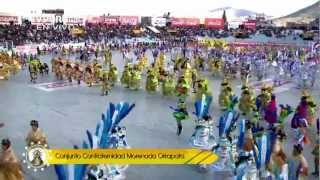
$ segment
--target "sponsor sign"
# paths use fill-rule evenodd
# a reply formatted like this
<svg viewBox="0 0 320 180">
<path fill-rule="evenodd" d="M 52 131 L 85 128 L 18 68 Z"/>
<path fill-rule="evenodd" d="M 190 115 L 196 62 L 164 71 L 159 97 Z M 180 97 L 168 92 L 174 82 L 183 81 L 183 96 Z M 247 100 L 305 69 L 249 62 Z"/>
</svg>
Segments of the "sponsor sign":
<svg viewBox="0 0 320 180">
<path fill-rule="evenodd" d="M 196 26 L 200 25 L 200 19 L 196 18 L 172 18 L 171 21 L 171 26 L 178 27 L 189 27 Z"/>
<path fill-rule="evenodd" d="M 166 18 L 154 17 L 151 19 L 151 22 L 152 26 L 163 27 L 165 27 L 167 22 Z"/>
<path fill-rule="evenodd" d="M 103 17 L 103 24 L 110 25 L 118 25 L 119 23 L 119 17 L 113 16 L 107 16 Z"/>
<path fill-rule="evenodd" d="M 120 24 L 123 25 L 130 25 L 134 26 L 138 24 L 138 18 L 139 20 L 138 16 L 120 16 L 119 19 Z"/>
<path fill-rule="evenodd" d="M 83 18 L 73 17 L 67 17 L 63 19 L 64 24 L 69 25 L 82 25 L 84 24 L 84 20 Z"/>
<path fill-rule="evenodd" d="M 15 51 L 16 53 L 23 54 L 37 54 L 37 49 L 38 45 L 24 45 L 20 46 L 16 46 Z"/>
<path fill-rule="evenodd" d="M 94 17 L 88 17 L 86 21 L 86 23 L 94 24 L 98 24 L 103 22 L 103 17 L 98 17 L 92 16 Z"/>
<path fill-rule="evenodd" d="M 53 25 L 55 21 L 55 20 L 53 16 L 35 16 L 31 17 L 31 23 L 37 25 Z"/>
<path fill-rule="evenodd" d="M 13 22 L 15 24 L 19 23 L 18 22 L 18 16 L 0 16 L 0 24 L 10 24 L 8 23 Z"/>
<path fill-rule="evenodd" d="M 247 29 L 256 29 L 256 22 L 254 21 L 247 21 L 243 23 L 243 26 Z"/>
<path fill-rule="evenodd" d="M 224 20 L 221 18 L 205 18 L 205 22 L 204 23 L 205 27 L 215 29 L 223 29 L 224 27 Z"/>
</svg>

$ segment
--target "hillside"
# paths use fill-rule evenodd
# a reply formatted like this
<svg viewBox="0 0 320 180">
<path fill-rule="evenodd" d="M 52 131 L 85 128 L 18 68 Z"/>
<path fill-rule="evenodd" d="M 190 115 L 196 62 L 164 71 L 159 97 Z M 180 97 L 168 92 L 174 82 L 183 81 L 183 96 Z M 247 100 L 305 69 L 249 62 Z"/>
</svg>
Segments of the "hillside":
<svg viewBox="0 0 320 180">
<path fill-rule="evenodd" d="M 308 23 L 313 20 L 320 16 L 320 1 L 317 2 L 309 6 L 299 10 L 293 13 L 286 16 L 280 18 L 274 19 L 274 23 L 278 25 L 285 25 L 287 21 L 288 22 L 304 23 Z"/>
</svg>

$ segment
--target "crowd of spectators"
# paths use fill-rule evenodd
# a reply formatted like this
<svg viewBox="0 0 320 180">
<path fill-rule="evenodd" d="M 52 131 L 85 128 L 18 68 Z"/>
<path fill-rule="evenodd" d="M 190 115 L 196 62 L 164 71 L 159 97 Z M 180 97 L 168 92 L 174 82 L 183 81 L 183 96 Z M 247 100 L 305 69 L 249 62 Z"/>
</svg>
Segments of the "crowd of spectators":
<svg viewBox="0 0 320 180">
<path fill-rule="evenodd" d="M 139 36 L 156 37 L 161 39 L 174 38 L 179 38 L 201 36 L 217 37 L 218 38 L 232 36 L 234 30 L 230 30 L 226 31 L 222 30 L 215 30 L 205 29 L 204 27 L 176 28 L 159 28 L 160 33 L 154 33 L 150 31 L 141 32 L 137 34 L 132 30 L 138 30 L 142 27 L 138 26 L 115 26 L 93 25 L 89 25 L 77 27 L 78 28 L 83 29 L 85 33 L 81 35 L 74 35 L 71 30 L 71 29 L 75 27 L 69 27 L 57 28 L 57 26 L 47 26 L 40 28 L 35 25 L 28 23 L 24 23 L 21 25 L 0 25 L 0 45 L 6 44 L 9 45 L 20 45 L 30 43 L 57 43 L 78 42 L 91 41 L 96 42 L 100 42 L 107 38 L 112 38 L 116 37 L 122 39 Z M 275 36 L 280 36 L 285 29 L 276 29 L 272 31 Z M 255 34 L 255 31 L 250 32 Z"/>
</svg>

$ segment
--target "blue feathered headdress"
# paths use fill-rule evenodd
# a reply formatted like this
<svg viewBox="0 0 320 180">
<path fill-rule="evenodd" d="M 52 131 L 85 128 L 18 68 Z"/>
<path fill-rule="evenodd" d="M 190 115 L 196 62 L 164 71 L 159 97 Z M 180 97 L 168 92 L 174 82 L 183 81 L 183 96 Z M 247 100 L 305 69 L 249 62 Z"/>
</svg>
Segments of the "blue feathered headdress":
<svg viewBox="0 0 320 180">
<path fill-rule="evenodd" d="M 117 126 L 118 126 L 121 121 L 126 117 L 136 104 L 130 104 L 126 102 L 122 102 L 117 104 L 110 103 L 108 108 L 105 114 L 102 114 L 102 118 L 97 125 L 95 134 L 93 134 L 87 129 L 86 134 L 88 139 L 88 143 L 85 141 L 83 142 L 82 147 L 83 149 L 108 148 L 110 143 L 110 138 L 111 130 Z M 83 180 L 85 173 L 87 165 L 55 165 L 55 171 L 58 177 L 58 180 Z M 78 146 L 74 146 L 75 149 L 78 149 Z"/>
<path fill-rule="evenodd" d="M 232 131 L 236 124 L 236 122 L 238 119 L 240 115 L 240 114 L 235 111 L 230 111 L 228 110 L 223 113 L 224 114 L 220 117 L 219 122 L 219 136 L 226 136 Z"/>
<path fill-rule="evenodd" d="M 257 149 L 254 149 L 254 155 L 256 162 L 257 169 L 261 169 L 259 168 L 264 167 L 266 166 L 270 159 L 271 153 L 271 143 L 270 136 L 267 134 L 263 134 L 262 136 L 257 138 L 256 141 Z"/>
<path fill-rule="evenodd" d="M 194 114 L 196 115 L 198 119 L 202 119 L 204 117 L 209 115 L 209 112 L 210 106 L 212 102 L 212 96 L 209 96 L 203 95 L 201 99 L 201 100 L 196 101 L 194 105 L 195 106 L 195 110 Z"/>
</svg>

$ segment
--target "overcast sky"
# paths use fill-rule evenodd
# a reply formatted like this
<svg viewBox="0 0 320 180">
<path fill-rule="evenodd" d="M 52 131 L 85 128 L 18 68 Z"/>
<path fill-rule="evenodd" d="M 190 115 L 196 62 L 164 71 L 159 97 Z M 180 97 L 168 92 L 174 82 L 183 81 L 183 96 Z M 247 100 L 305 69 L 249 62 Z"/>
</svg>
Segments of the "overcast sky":
<svg viewBox="0 0 320 180">
<path fill-rule="evenodd" d="M 244 9 L 277 17 L 286 15 L 316 2 L 319 0 L 0 0 L 0 12 L 10 12 L 8 13 L 20 12 L 17 14 L 22 14 L 29 13 L 33 10 L 37 10 L 45 8 L 61 8 L 65 9 L 65 15 L 99 15 L 105 13 L 109 13 L 117 15 L 145 15 L 156 16 L 161 15 L 165 12 L 171 12 L 172 16 L 209 16 L 209 10 L 228 6 L 239 9 Z"/>
</svg>

